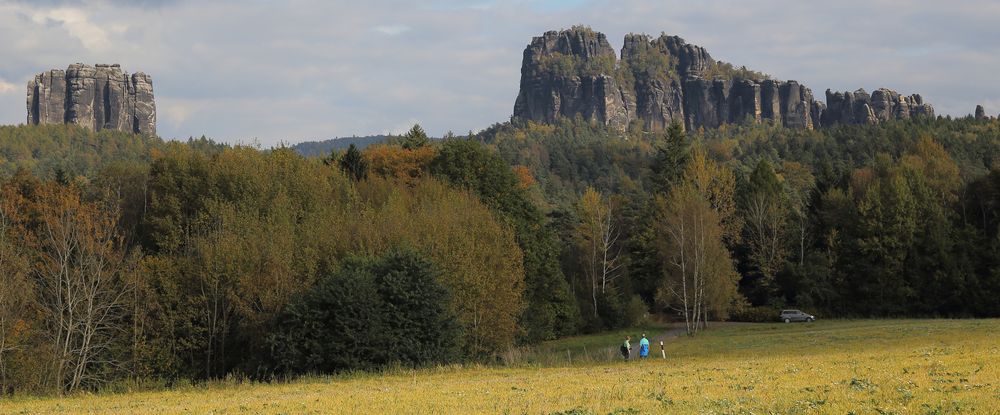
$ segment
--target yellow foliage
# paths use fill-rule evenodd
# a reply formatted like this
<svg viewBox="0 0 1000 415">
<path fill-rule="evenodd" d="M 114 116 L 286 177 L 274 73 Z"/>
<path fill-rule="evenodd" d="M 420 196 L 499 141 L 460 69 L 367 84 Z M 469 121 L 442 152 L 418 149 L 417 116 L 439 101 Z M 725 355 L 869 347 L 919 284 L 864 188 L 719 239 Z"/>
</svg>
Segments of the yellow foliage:
<svg viewBox="0 0 1000 415">
<path fill-rule="evenodd" d="M 390 145 L 380 144 L 367 147 L 363 153 L 368 163 L 370 171 L 383 177 L 393 179 L 411 185 L 415 184 L 417 180 L 426 175 L 428 167 L 436 154 L 436 150 L 430 146 L 424 146 L 412 149 L 406 149 L 397 145 Z"/>
<path fill-rule="evenodd" d="M 742 227 L 741 217 L 736 212 L 735 193 L 736 189 L 735 178 L 731 170 L 709 158 L 704 148 L 695 148 L 691 156 L 691 160 L 685 172 L 685 178 L 694 188 L 698 193 L 708 201 L 712 209 L 718 214 L 723 230 L 723 239 L 728 243 L 733 243 L 738 240 Z"/>
<path fill-rule="evenodd" d="M 900 164 L 906 169 L 923 174 L 931 188 L 935 190 L 945 200 L 952 201 L 957 200 L 957 191 L 962 182 L 959 175 L 959 167 L 942 146 L 929 137 L 922 137 L 917 143 L 914 150 L 903 156 Z"/>
<path fill-rule="evenodd" d="M 524 275 L 521 252 L 511 229 L 499 223 L 477 197 L 464 191 L 458 191 L 430 178 L 415 182 L 413 188 L 401 188 L 386 180 L 374 178 L 357 185 L 361 201 L 360 217 L 351 224 L 350 232 L 355 239 L 357 252 L 377 256 L 394 246 L 408 245 L 428 256 L 443 270 L 442 281 L 452 292 L 452 304 L 465 331 L 467 352 L 478 357 L 497 353 L 511 346 L 517 329 L 517 319 L 523 308 Z"/>
<path fill-rule="evenodd" d="M 517 177 L 519 186 L 523 189 L 531 188 L 536 182 L 534 178 L 531 173 L 530 169 L 526 166 L 521 165 L 513 166 L 513 171 Z"/>
</svg>

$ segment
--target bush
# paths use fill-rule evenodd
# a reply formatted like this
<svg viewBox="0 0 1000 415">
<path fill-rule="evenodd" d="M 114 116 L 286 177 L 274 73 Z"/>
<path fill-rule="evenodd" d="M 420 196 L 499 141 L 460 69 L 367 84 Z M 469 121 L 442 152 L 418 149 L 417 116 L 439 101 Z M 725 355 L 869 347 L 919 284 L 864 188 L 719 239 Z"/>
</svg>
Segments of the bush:
<svg viewBox="0 0 1000 415">
<path fill-rule="evenodd" d="M 626 320 L 624 326 L 625 327 L 634 327 L 644 323 L 647 321 L 649 316 L 647 304 L 643 301 L 639 295 L 633 295 L 630 300 L 626 303 L 624 316 Z"/>
<path fill-rule="evenodd" d="M 738 307 L 735 310 L 731 311 L 729 321 L 744 322 L 776 322 L 780 311 L 774 308 L 765 306 L 755 307 L 746 306 L 744 307 Z"/>
<path fill-rule="evenodd" d="M 453 360 L 461 345 L 458 326 L 449 307 L 449 292 L 437 282 L 438 270 L 432 263 L 409 251 L 396 251 L 376 259 L 350 259 L 339 271 L 321 279 L 313 288 L 288 306 L 277 319 L 275 329 L 268 339 L 273 369 L 278 372 L 289 373 L 333 372 L 381 367 L 395 363 L 414 365 Z"/>
</svg>

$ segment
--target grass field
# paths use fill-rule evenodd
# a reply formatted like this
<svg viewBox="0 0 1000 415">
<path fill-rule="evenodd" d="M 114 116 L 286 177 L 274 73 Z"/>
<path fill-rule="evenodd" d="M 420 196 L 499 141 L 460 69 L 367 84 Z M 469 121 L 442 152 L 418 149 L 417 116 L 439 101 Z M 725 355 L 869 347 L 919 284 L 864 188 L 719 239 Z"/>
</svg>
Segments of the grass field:
<svg viewBox="0 0 1000 415">
<path fill-rule="evenodd" d="M 0 413 L 46 414 L 51 413 L 203 413 L 226 414 L 255 413 L 506 413 L 522 414 L 568 413 L 579 414 L 636 413 L 779 413 L 894 414 L 1000 413 L 1000 320 L 876 320 L 872 321 L 823 321 L 811 324 L 763 324 L 719 326 L 699 337 L 667 339 L 667 359 L 627 362 L 592 359 L 550 367 L 527 364 L 520 367 L 454 367 L 346 377 L 314 378 L 280 384 L 222 384 L 167 391 L 51 398 L 19 398 L 0 402 Z M 572 354 L 599 347 L 606 341 L 617 343 L 618 332 L 607 335 L 569 339 L 542 345 L 530 353 Z"/>
</svg>

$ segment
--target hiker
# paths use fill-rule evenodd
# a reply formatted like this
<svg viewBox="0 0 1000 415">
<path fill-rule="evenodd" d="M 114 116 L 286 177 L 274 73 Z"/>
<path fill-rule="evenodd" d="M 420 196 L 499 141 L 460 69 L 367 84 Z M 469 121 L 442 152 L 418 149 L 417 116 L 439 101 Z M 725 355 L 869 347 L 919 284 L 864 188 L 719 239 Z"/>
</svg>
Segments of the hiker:
<svg viewBox="0 0 1000 415">
<path fill-rule="evenodd" d="M 623 357 L 626 361 L 629 360 L 631 349 L 630 340 L 630 336 L 626 336 L 623 345 L 622 345 L 620 350 Z"/>
<path fill-rule="evenodd" d="M 645 359 L 648 355 L 649 351 L 649 341 L 646 337 L 646 333 L 643 333 L 639 345 L 639 355 L 641 359 Z"/>
</svg>

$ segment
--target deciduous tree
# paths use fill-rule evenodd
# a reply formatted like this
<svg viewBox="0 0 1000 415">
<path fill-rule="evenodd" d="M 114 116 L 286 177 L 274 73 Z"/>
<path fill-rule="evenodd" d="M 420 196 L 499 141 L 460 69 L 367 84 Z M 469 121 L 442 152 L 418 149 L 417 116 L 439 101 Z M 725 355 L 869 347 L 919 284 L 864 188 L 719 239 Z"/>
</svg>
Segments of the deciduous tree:
<svg viewBox="0 0 1000 415">
<path fill-rule="evenodd" d="M 39 263 L 33 270 L 39 286 L 40 306 L 43 312 L 46 331 L 54 351 L 53 368 L 55 388 L 61 393 L 78 389 L 83 385 L 99 383 L 106 380 L 100 371 L 116 362 L 111 353 L 118 331 L 123 328 L 128 296 L 127 275 L 134 271 L 135 257 L 125 250 L 123 237 L 118 228 L 118 210 L 116 205 L 103 206 L 82 201 L 77 189 L 50 183 L 39 188 L 37 204 L 38 223 L 34 238 L 38 245 Z"/>
<path fill-rule="evenodd" d="M 620 233 L 616 208 L 611 199 L 605 197 L 593 188 L 589 188 L 581 197 L 578 206 L 580 221 L 577 226 L 576 233 L 580 250 L 583 268 L 590 282 L 594 317 L 598 317 L 598 293 L 604 297 L 607 293 L 608 285 L 622 276 L 622 260 L 621 256 Z"/>
</svg>

